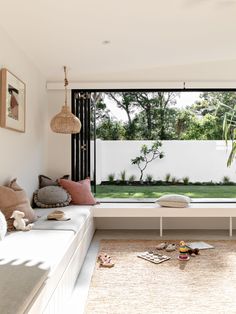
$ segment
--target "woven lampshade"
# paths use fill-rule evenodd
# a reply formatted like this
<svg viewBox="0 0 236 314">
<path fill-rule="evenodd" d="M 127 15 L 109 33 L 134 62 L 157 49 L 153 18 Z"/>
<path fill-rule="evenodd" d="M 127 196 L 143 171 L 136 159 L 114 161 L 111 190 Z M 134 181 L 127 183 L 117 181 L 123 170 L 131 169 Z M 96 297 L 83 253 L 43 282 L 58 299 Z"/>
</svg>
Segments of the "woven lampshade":
<svg viewBox="0 0 236 314">
<path fill-rule="evenodd" d="M 67 106 L 62 106 L 61 112 L 54 116 L 52 120 L 51 121 L 50 126 L 53 132 L 58 133 L 68 134 L 72 134 L 79 133 L 81 128 L 81 123 L 79 119 L 73 114 L 71 112 L 70 108 Z"/>
<path fill-rule="evenodd" d="M 81 127 L 81 123 L 79 119 L 73 114 L 72 114 L 70 109 L 68 105 L 67 104 L 67 90 L 68 82 L 66 72 L 66 67 L 64 67 L 65 77 L 64 83 L 65 89 L 65 104 L 57 115 L 52 118 L 50 125 L 52 131 L 56 133 L 69 134 L 75 134 L 80 132 Z"/>
</svg>

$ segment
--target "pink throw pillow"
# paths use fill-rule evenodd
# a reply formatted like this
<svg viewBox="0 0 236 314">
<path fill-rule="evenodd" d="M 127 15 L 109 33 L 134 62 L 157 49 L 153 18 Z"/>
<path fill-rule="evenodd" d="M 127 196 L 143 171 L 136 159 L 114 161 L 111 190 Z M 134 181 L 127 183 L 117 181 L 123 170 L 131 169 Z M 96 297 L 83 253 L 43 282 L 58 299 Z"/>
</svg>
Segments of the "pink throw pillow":
<svg viewBox="0 0 236 314">
<path fill-rule="evenodd" d="M 95 205 L 96 201 L 91 191 L 90 179 L 88 178 L 77 182 L 73 181 L 64 179 L 59 179 L 59 184 L 71 195 L 72 199 L 71 204 L 78 205 Z"/>
</svg>

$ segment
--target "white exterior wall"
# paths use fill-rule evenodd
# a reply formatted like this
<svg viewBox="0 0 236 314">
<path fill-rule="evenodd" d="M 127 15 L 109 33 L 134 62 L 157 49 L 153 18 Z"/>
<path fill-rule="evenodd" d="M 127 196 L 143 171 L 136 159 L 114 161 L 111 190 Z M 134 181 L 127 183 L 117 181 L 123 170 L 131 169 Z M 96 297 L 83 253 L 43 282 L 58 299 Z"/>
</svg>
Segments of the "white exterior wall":
<svg viewBox="0 0 236 314">
<path fill-rule="evenodd" d="M 192 182 L 201 181 L 199 182 L 207 181 L 220 182 L 225 175 L 229 176 L 232 181 L 236 181 L 236 173 L 234 164 L 228 169 L 226 163 L 230 148 L 226 148 L 224 141 L 194 141 L 163 141 L 163 145 L 161 149 L 165 154 L 164 159 L 157 159 L 150 163 L 145 172 L 144 180 L 147 174 L 151 174 L 155 180 L 164 180 L 167 172 L 179 179 L 188 176 Z M 126 169 L 127 178 L 131 175 L 135 175 L 138 180 L 140 173 L 137 166 L 131 164 L 131 159 L 139 156 L 140 148 L 144 143 L 151 147 L 152 141 L 105 141 L 97 140 L 97 183 L 108 180 L 108 175 L 112 173 L 116 173 L 116 178 L 120 180 L 120 172 Z"/>
</svg>

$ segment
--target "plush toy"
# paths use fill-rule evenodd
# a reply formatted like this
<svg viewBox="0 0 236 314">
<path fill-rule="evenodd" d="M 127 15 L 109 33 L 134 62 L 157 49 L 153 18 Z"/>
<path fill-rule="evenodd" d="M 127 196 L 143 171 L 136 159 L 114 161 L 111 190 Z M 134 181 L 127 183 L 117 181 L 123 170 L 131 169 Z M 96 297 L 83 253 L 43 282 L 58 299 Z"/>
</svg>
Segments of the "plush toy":
<svg viewBox="0 0 236 314">
<path fill-rule="evenodd" d="M 13 226 L 14 226 L 16 230 L 27 231 L 31 230 L 33 225 L 34 224 L 30 224 L 26 225 L 28 221 L 28 219 L 24 219 L 25 215 L 24 212 L 23 212 L 16 210 L 15 210 L 10 218 L 14 218 Z"/>
<path fill-rule="evenodd" d="M 180 241 L 179 252 L 178 259 L 182 261 L 188 261 L 190 259 L 189 252 L 189 248 L 184 241 Z"/>
</svg>

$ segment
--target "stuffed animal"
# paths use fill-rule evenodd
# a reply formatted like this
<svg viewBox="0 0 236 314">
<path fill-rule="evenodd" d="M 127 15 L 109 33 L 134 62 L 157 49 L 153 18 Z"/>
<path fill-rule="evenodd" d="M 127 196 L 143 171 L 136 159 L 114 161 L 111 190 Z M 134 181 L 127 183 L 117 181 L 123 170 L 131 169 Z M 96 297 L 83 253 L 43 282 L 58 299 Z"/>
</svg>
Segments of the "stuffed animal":
<svg viewBox="0 0 236 314">
<path fill-rule="evenodd" d="M 32 229 L 33 224 L 30 224 L 26 225 L 28 221 L 28 219 L 24 219 L 25 215 L 24 212 L 23 212 L 16 210 L 15 210 L 10 218 L 14 218 L 13 226 L 14 226 L 16 230 L 28 231 Z"/>
</svg>

